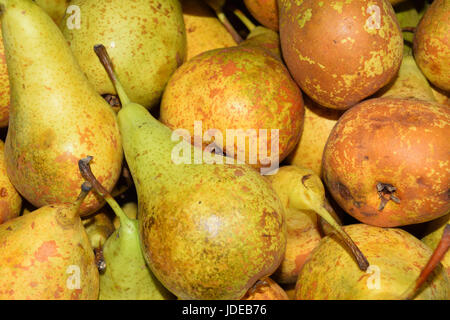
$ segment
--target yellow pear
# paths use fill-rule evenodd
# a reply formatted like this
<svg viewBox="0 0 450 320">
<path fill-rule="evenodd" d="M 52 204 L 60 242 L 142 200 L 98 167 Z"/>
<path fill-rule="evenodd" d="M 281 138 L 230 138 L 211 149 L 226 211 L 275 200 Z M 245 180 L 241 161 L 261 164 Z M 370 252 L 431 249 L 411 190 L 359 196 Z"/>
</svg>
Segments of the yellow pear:
<svg viewBox="0 0 450 320">
<path fill-rule="evenodd" d="M 214 49 L 234 46 L 238 45 L 231 35 L 218 19 L 215 14 L 203 1 L 195 0 L 181 0 L 182 5 L 183 15 L 186 29 L 187 43 L 187 60 L 201 53 Z"/>
<path fill-rule="evenodd" d="M 0 224 L 6 221 L 14 218 L 19 216 L 21 210 L 22 202 L 22 198 L 16 190 L 10 181 L 7 175 L 5 162 L 4 151 L 4 143 L 0 139 Z"/>
</svg>

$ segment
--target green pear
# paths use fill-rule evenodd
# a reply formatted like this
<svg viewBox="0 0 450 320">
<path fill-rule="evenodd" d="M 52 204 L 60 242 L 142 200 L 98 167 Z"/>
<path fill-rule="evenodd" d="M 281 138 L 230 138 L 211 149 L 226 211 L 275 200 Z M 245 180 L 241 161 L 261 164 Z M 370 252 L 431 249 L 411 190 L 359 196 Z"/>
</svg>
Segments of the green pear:
<svg viewBox="0 0 450 320">
<path fill-rule="evenodd" d="M 283 208 L 279 199 L 269 184 L 257 171 L 246 165 L 225 163 L 225 157 L 208 153 L 198 156 L 202 149 L 196 148 L 151 116 L 144 107 L 130 101 L 115 75 L 104 46 L 99 45 L 94 48 L 116 86 L 123 106 L 117 115 L 123 139 L 125 155 L 136 187 L 138 198 L 138 217 L 142 249 L 147 262 L 152 271 L 165 287 L 181 299 L 240 299 L 255 282 L 273 273 L 281 262 L 286 244 L 286 228 Z"/>
<path fill-rule="evenodd" d="M 23 197 L 38 208 L 48 204 L 70 202 L 76 199 L 79 186 L 83 180 L 77 168 L 77 160 L 90 154 L 97 157 L 93 169 L 108 190 L 112 190 L 120 175 L 123 155 L 119 130 L 115 113 L 106 102 L 93 88 L 84 75 L 60 31 L 56 25 L 46 13 L 31 0 L 0 0 L 3 7 L 2 22 L 2 29 L 11 88 L 11 103 L 9 124 L 5 147 L 5 154 L 7 173 L 12 183 Z M 81 215 L 87 215 L 99 209 L 104 204 L 91 193 L 82 204 Z"/>
<path fill-rule="evenodd" d="M 54 22 L 58 25 L 64 16 L 66 12 L 66 10 L 69 5 L 70 0 L 34 0 L 36 3 L 38 5 L 52 18 Z"/>
<path fill-rule="evenodd" d="M 449 279 L 438 260 L 433 259 L 433 252 L 422 242 L 402 229 L 376 227 L 362 224 L 344 226 L 345 231 L 350 235 L 364 252 L 371 263 L 366 272 L 359 270 L 348 251 L 340 245 L 340 241 L 333 235 L 326 236 L 312 253 L 300 272 L 296 285 L 296 292 L 295 296 L 297 300 L 358 300 L 425 299 L 446 300 L 450 290 Z"/>
<path fill-rule="evenodd" d="M 124 88 L 130 93 L 130 98 L 148 108 L 157 104 L 169 78 L 176 68 L 184 62 L 186 54 L 186 35 L 181 6 L 178 0 L 135 0 L 132 4 L 128 1 L 118 0 L 105 1 L 89 0 L 73 0 L 70 5 L 74 9 L 66 14 L 61 25 L 61 29 L 81 67 L 97 91 L 101 94 L 116 94 L 114 87 L 107 74 L 101 66 L 92 50 L 93 46 L 98 43 L 103 43 L 108 46 L 112 59 L 118 64 L 117 73 L 123 81 Z"/>
<path fill-rule="evenodd" d="M 172 295 L 161 284 L 152 273 L 147 266 L 140 246 L 138 221 L 127 216 L 114 199 L 104 188 L 98 181 L 92 173 L 89 163 L 92 158 L 88 157 L 79 161 L 80 170 L 85 179 L 91 183 L 94 188 L 110 205 L 121 221 L 119 228 L 112 233 L 103 246 L 103 256 L 106 265 L 104 273 L 100 273 L 100 289 L 99 300 L 160 300 L 172 298 Z"/>
<path fill-rule="evenodd" d="M 45 206 L 30 213 L 12 220 L 0 225 L 0 259 L 1 263 L 0 272 L 0 300 L 21 300 L 25 299 L 40 300 L 97 299 L 99 292 L 99 274 L 94 259 L 93 250 L 79 216 L 80 205 L 90 190 L 90 185 L 85 183 L 77 200 L 73 203 L 58 204 Z"/>
</svg>

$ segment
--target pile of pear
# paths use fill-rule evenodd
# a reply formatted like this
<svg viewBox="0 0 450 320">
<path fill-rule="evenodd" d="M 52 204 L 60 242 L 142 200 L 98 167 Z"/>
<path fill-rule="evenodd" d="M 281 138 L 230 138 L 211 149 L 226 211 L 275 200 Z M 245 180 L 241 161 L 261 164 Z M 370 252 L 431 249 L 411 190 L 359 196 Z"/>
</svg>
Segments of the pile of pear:
<svg viewBox="0 0 450 320">
<path fill-rule="evenodd" d="M 131 5 L 125 0 L 98 1 L 88 0 L 0 0 L 0 124 L 6 135 L 0 142 L 0 299 L 164 300 L 413 299 L 450 299 L 449 224 L 450 151 L 449 56 L 449 2 L 438 0 L 418 6 L 416 1 L 372 1 L 380 9 L 381 27 L 372 29 L 364 22 L 372 16 L 366 1 L 246 0 L 237 7 L 226 0 L 137 0 Z M 245 142 L 244 154 L 237 142 L 215 134 L 231 129 L 279 129 L 279 137 L 269 136 L 267 150 L 258 149 L 255 162 L 248 149 L 264 138 L 259 135 Z M 174 162 L 174 150 L 182 152 L 188 162 Z M 194 121 L 202 121 L 202 132 L 194 131 Z M 274 157 L 281 167 L 272 168 Z M 182 127 L 187 136 L 176 133 Z"/>
</svg>

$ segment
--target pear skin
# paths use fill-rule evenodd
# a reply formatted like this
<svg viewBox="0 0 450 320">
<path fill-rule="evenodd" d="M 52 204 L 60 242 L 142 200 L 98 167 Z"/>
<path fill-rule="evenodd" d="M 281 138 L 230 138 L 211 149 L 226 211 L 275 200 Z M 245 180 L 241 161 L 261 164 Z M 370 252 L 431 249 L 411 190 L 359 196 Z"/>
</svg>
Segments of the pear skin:
<svg viewBox="0 0 450 320">
<path fill-rule="evenodd" d="M 438 244 L 442 236 L 444 229 L 450 220 L 450 214 L 446 215 L 428 223 L 426 228 L 425 235 L 421 240 L 432 249 L 434 250 Z M 448 251 L 441 262 L 445 269 L 450 280 L 450 254 Z"/>
<path fill-rule="evenodd" d="M 14 187 L 9 179 L 6 171 L 6 167 L 4 153 L 4 143 L 0 139 L 0 224 L 19 216 L 22 206 L 22 198 Z"/>
<path fill-rule="evenodd" d="M 284 210 L 278 197 L 268 182 L 255 170 L 247 165 L 226 164 L 223 156 L 204 153 L 205 158 L 214 157 L 215 163 L 193 164 L 200 159 L 194 155 L 200 151 L 153 117 L 144 107 L 130 101 L 113 71 L 104 46 L 96 46 L 96 51 L 118 89 L 123 108 L 118 113 L 119 124 L 123 137 L 125 156 L 135 183 L 138 197 L 138 218 L 142 251 L 152 271 L 162 284 L 180 299 L 240 299 L 257 281 L 273 273 L 281 262 L 286 244 L 286 228 Z"/>
<path fill-rule="evenodd" d="M 450 2 L 446 0 L 435 0 L 428 8 L 425 13 L 416 29 L 414 40 L 414 54 L 417 64 L 429 81 L 439 88 L 445 91 L 450 91 L 450 41 L 449 37 L 450 29 Z"/>
<path fill-rule="evenodd" d="M 287 158 L 287 163 L 291 165 L 295 165 L 313 170 L 315 174 L 320 176 L 322 171 L 322 157 L 324 148 L 331 131 L 343 113 L 343 111 L 326 108 L 319 105 L 306 96 L 305 97 L 305 116 L 303 132 L 299 142 Z"/>
<path fill-rule="evenodd" d="M 302 93 L 283 64 L 267 50 L 254 46 L 243 46 L 212 50 L 199 55 L 187 62 L 174 73 L 165 90 L 161 103 L 160 120 L 172 130 L 181 128 L 188 130 L 193 144 L 205 148 L 213 142 L 219 150 L 224 152 L 228 157 L 237 159 L 251 165 L 255 168 L 265 170 L 276 161 L 280 163 L 288 155 L 300 138 L 303 125 L 304 110 Z M 202 130 L 196 130 L 195 122 L 201 122 Z M 214 134 L 210 140 L 205 137 L 207 132 Z M 235 129 L 237 139 L 230 133 Z M 240 144 L 239 139 L 245 141 Z M 274 144 L 278 149 L 274 150 Z"/>
<path fill-rule="evenodd" d="M 0 25 L 0 127 L 7 127 L 9 119 L 10 97 L 10 86 L 7 65 L 2 33 L 1 30 L 1 23 Z"/>
<path fill-rule="evenodd" d="M 46 13 L 31 0 L 1 0 L 4 7 L 2 18 L 2 28 L 11 87 L 11 105 L 8 132 L 5 144 L 5 154 L 7 173 L 12 183 L 23 197 L 38 208 L 48 204 L 70 202 L 76 199 L 79 187 L 83 180 L 78 170 L 77 163 L 78 159 L 89 154 L 96 156 L 93 170 L 108 190 L 113 188 L 120 175 L 123 157 L 119 130 L 114 112 L 106 102 L 93 88 L 84 75 L 57 26 Z M 104 204 L 91 193 L 82 204 L 81 215 L 87 215 L 99 209 Z"/>
<path fill-rule="evenodd" d="M 277 32 L 279 28 L 278 13 L 278 7 L 277 0 L 244 0 L 245 5 L 253 17 L 259 22 L 266 27 Z"/>
<path fill-rule="evenodd" d="M 61 29 L 82 69 L 99 94 L 116 94 L 114 87 L 107 74 L 99 63 L 92 49 L 95 44 L 102 43 L 107 45 L 113 60 L 118 65 L 117 72 L 132 100 L 148 108 L 152 107 L 159 103 L 164 88 L 173 72 L 185 61 L 186 53 L 186 35 L 181 6 L 178 0 L 140 0 L 134 1 L 132 6 L 128 1 L 118 0 L 105 1 L 89 0 L 71 0 L 71 6 L 77 6 L 81 15 L 79 28 L 70 26 L 76 12 L 66 14 L 61 24 Z"/>
<path fill-rule="evenodd" d="M 349 254 L 339 243 L 334 235 L 323 238 L 320 244 L 313 252 L 310 258 L 305 264 L 299 275 L 296 286 L 296 300 L 382 300 L 401 299 L 404 293 L 416 279 L 432 254 L 431 250 L 422 242 L 405 231 L 392 228 L 382 228 L 361 224 L 356 224 L 343 227 L 346 231 L 364 252 L 371 263 L 371 267 L 365 272 L 360 271 Z M 421 300 L 443 300 L 447 299 L 450 288 L 449 280 L 445 271 L 442 266 L 438 266 L 433 272 L 429 280 L 415 298 Z"/>
<path fill-rule="evenodd" d="M 245 40 L 239 44 L 242 46 L 256 46 L 261 47 L 267 50 L 273 54 L 277 58 L 281 61 L 281 51 L 279 34 L 272 30 L 261 26 L 257 26 L 252 30 L 251 30 L 249 34 Z"/>
<path fill-rule="evenodd" d="M 57 25 L 58 25 L 64 16 L 66 12 L 66 10 L 70 2 L 70 0 L 35 0 L 36 4 L 40 6 L 53 20 Z"/>
<path fill-rule="evenodd" d="M 93 250 L 78 214 L 80 202 L 84 197 L 80 197 L 75 203 L 61 204 L 45 206 L 28 214 L 9 221 L 0 226 L 0 261 L 2 261 L 0 269 L 0 299 L 17 300 L 92 300 L 98 298 L 99 290 L 99 274 L 95 263 Z"/>
<path fill-rule="evenodd" d="M 103 212 L 101 212 L 94 214 L 96 215 L 87 219 L 83 219 L 82 222 L 90 241 L 92 248 L 97 249 L 102 248 L 106 241 L 114 231 L 114 226 L 111 220 L 107 214 Z"/>
<path fill-rule="evenodd" d="M 283 300 L 289 300 L 289 299 L 285 291 L 274 281 L 270 278 L 267 278 L 260 280 L 251 288 L 249 290 L 246 294 L 241 300 Z"/>
<path fill-rule="evenodd" d="M 186 32 L 187 42 L 187 61 L 199 54 L 213 49 L 229 47 L 237 45 L 235 41 L 224 26 L 217 18 L 213 11 L 204 3 L 198 0 L 185 0 L 181 1 Z"/>
</svg>

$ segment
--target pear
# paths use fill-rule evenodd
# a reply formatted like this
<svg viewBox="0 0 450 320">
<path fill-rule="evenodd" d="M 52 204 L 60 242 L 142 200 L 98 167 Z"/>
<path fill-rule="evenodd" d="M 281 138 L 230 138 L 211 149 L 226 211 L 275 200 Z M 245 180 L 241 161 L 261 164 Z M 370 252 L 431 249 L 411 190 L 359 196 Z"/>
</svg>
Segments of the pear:
<svg viewBox="0 0 450 320">
<path fill-rule="evenodd" d="M 84 183 L 79 197 L 75 202 L 45 206 L 28 214 L 9 221 L 0 226 L 0 259 L 1 263 L 0 272 L 0 300 L 25 300 L 59 300 L 78 299 L 89 300 L 98 298 L 99 290 L 99 274 L 96 267 L 92 248 L 79 216 L 80 205 L 90 189 L 90 185 Z"/>
<path fill-rule="evenodd" d="M 442 236 L 445 228 L 450 221 L 450 214 L 447 215 L 432 221 L 427 224 L 425 232 L 425 236 L 421 240 L 433 250 L 437 247 Z M 450 280 L 450 253 L 447 253 L 441 262 L 445 269 Z"/>
<path fill-rule="evenodd" d="M 223 152 L 229 157 L 251 165 L 262 172 L 269 172 L 289 154 L 300 138 L 303 125 L 304 110 L 302 93 L 281 61 L 266 49 L 248 43 L 241 46 L 212 50 L 201 54 L 187 62 L 176 71 L 169 81 L 162 97 L 160 113 L 160 120 L 172 130 L 185 129 L 191 137 L 190 141 L 198 147 L 209 148 L 213 146 L 218 153 Z"/>
<path fill-rule="evenodd" d="M 104 261 L 106 265 L 104 273 L 100 273 L 100 289 L 99 300 L 160 300 L 172 298 L 172 295 L 161 284 L 147 267 L 140 245 L 138 222 L 136 219 L 131 219 L 127 216 L 114 199 L 98 181 L 92 173 L 89 163 L 92 159 L 92 156 L 79 160 L 79 167 L 82 175 L 91 183 L 94 188 L 109 204 L 119 218 L 121 223 L 118 229 L 113 232 L 111 236 L 107 239 L 103 247 L 103 253 Z"/>
<path fill-rule="evenodd" d="M 376 227 L 363 224 L 352 224 L 344 227 L 345 231 L 352 237 L 367 256 L 371 264 L 366 273 L 359 270 L 347 251 L 341 247 L 340 242 L 334 235 L 323 238 L 320 244 L 313 252 L 310 258 L 305 264 L 300 272 L 296 286 L 296 300 L 361 300 L 424 299 L 446 300 L 450 289 L 449 279 L 440 264 L 430 273 L 428 261 L 433 262 L 430 258 L 433 252 L 418 239 L 401 229 Z M 421 269 L 426 270 L 426 273 L 421 273 Z M 427 277 L 427 282 L 422 284 Z"/>
<path fill-rule="evenodd" d="M 414 58 L 411 54 L 405 53 L 399 72 L 391 83 L 376 93 L 375 97 L 391 97 L 408 99 L 410 98 L 428 101 L 436 101 L 433 91 L 427 79 L 422 73 L 415 62 Z"/>
<path fill-rule="evenodd" d="M 450 106 L 450 92 L 446 92 L 443 90 L 431 85 L 431 89 L 433 93 L 435 99 L 438 103 L 443 104 L 447 106 Z"/>
<path fill-rule="evenodd" d="M 439 88 L 450 92 L 450 63 L 450 41 L 448 36 L 450 32 L 450 22 L 449 20 L 450 2 L 446 0 L 435 0 L 426 11 L 419 24 L 414 35 L 414 56 L 419 67 L 430 82 Z"/>
<path fill-rule="evenodd" d="M 264 48 L 270 52 L 281 61 L 281 51 L 279 34 L 277 32 L 265 27 L 261 26 L 255 26 L 239 9 L 235 9 L 233 12 L 249 30 L 250 32 L 245 40 L 240 43 L 240 47 L 247 46 L 256 46 Z"/>
<path fill-rule="evenodd" d="M 186 60 L 189 60 L 193 57 L 201 53 L 214 49 L 234 46 L 237 44 L 230 34 L 220 21 L 219 21 L 214 13 L 203 1 L 195 0 L 183 0 L 181 1 L 186 32 L 187 42 L 187 55 Z"/>
<path fill-rule="evenodd" d="M 244 0 L 245 5 L 253 17 L 259 22 L 266 27 L 277 32 L 279 28 L 278 13 L 278 7 L 277 0 Z"/>
<path fill-rule="evenodd" d="M 53 20 L 57 25 L 60 23 L 65 14 L 70 2 L 70 0 L 35 0 L 36 4 L 40 6 Z"/>
<path fill-rule="evenodd" d="M 421 223 L 433 220 L 447 214 L 450 209 L 448 198 L 448 187 L 450 183 L 450 163 L 447 158 L 450 147 L 450 108 L 437 103 L 415 99 L 403 99 L 390 97 L 366 100 L 346 112 L 339 120 L 330 135 L 324 151 L 323 160 L 323 178 L 332 196 L 345 211 L 363 223 L 383 227 L 395 227 Z"/>
<path fill-rule="evenodd" d="M 403 47 L 402 34 L 392 6 L 387 0 L 368 1 L 364 0 L 343 1 L 291 0 L 279 0 L 280 35 L 283 57 L 290 72 L 302 90 L 316 102 L 324 107 L 345 110 L 373 94 L 381 88 L 388 84 L 398 71 L 402 60 Z"/>
<path fill-rule="evenodd" d="M 340 221 L 329 211 L 325 201 L 325 194 L 324 187 L 319 177 L 311 170 L 295 166 L 284 166 L 279 169 L 275 175 L 268 175 L 267 178 L 279 196 L 286 210 L 286 220 L 288 235 L 285 255 L 283 261 L 277 271 L 272 277 L 277 281 L 284 284 L 295 283 L 299 272 L 311 253 L 317 246 L 320 242 L 321 236 L 318 226 L 318 219 L 316 213 L 332 227 L 331 229 L 339 234 L 345 245 L 353 254 L 359 266 L 362 270 L 366 269 L 369 265 L 367 260 L 364 255 L 345 232 L 340 225 Z"/>
<path fill-rule="evenodd" d="M 283 208 L 279 199 L 267 181 L 254 169 L 246 165 L 224 163 L 224 157 L 205 153 L 205 158 L 214 157 L 215 163 L 192 164 L 198 161 L 198 149 L 151 116 L 143 106 L 130 102 L 113 71 L 104 46 L 96 46 L 96 51 L 117 87 L 123 108 L 117 114 L 123 139 L 125 155 L 136 187 L 138 198 L 138 216 L 141 245 L 146 260 L 152 271 L 165 287 L 182 300 L 193 299 L 240 299 L 256 281 L 272 274 L 281 262 L 286 244 L 286 228 Z M 185 156 L 180 155 L 186 151 Z"/>
<path fill-rule="evenodd" d="M 128 218 L 133 219 L 137 219 L 138 207 L 136 202 L 127 202 L 121 207 L 123 211 L 124 211 Z M 120 218 L 117 216 L 115 216 L 113 222 L 115 229 L 118 229 L 120 225 Z"/>
<path fill-rule="evenodd" d="M 6 167 L 4 153 L 4 142 L 0 140 L 0 225 L 8 220 L 18 217 L 20 214 L 22 206 L 22 198 L 14 187 L 9 179 L 6 171 Z"/>
<path fill-rule="evenodd" d="M 5 154 L 7 173 L 12 183 L 22 196 L 38 208 L 48 204 L 70 202 L 76 199 L 79 186 L 83 180 L 77 168 L 78 159 L 89 154 L 96 155 L 96 161 L 92 168 L 108 190 L 112 190 L 120 175 L 123 157 L 119 130 L 115 114 L 101 96 L 97 94 L 82 72 L 59 29 L 47 14 L 31 0 L 0 0 L 3 7 L 2 28 L 11 87 L 11 104 L 9 125 L 5 146 Z M 96 211 L 104 204 L 92 194 L 82 204 L 80 215 L 86 215 Z"/>
<path fill-rule="evenodd" d="M 89 238 L 92 248 L 97 249 L 101 249 L 108 238 L 113 233 L 115 229 L 113 224 L 111 220 L 108 215 L 104 212 L 100 211 L 93 216 L 82 220 L 83 225 Z"/>
<path fill-rule="evenodd" d="M 9 117 L 10 99 L 10 85 L 9 81 L 7 65 L 4 46 L 3 42 L 3 38 L 1 30 L 2 28 L 0 23 L 0 127 L 2 128 L 8 126 Z"/>
<path fill-rule="evenodd" d="M 287 164 L 294 165 L 310 169 L 316 174 L 321 176 L 322 170 L 322 161 L 323 151 L 331 131 L 344 111 L 326 108 L 319 105 L 313 101 L 307 96 L 304 96 L 305 106 L 305 114 L 303 131 L 299 142 L 297 145 L 287 158 Z"/>
<path fill-rule="evenodd" d="M 148 108 L 155 106 L 159 101 L 164 88 L 169 78 L 176 68 L 184 62 L 186 54 L 186 35 L 181 6 L 178 0 L 157 0 L 153 1 L 141 0 L 134 1 L 132 6 L 128 1 L 118 0 L 107 1 L 87 0 L 72 0 L 70 6 L 76 6 L 78 10 L 65 15 L 61 25 L 61 29 L 81 67 L 89 80 L 100 94 L 116 94 L 114 87 L 92 51 L 92 47 L 98 43 L 105 43 L 110 51 L 112 59 L 119 64 L 117 72 L 123 81 L 124 86 L 132 99 Z M 79 13 L 80 18 L 78 27 L 75 19 Z"/>
<path fill-rule="evenodd" d="M 276 282 L 271 279 L 267 277 L 267 278 L 260 280 L 251 288 L 249 290 L 246 294 L 241 300 L 289 300 L 289 299 L 286 293 Z"/>
</svg>

